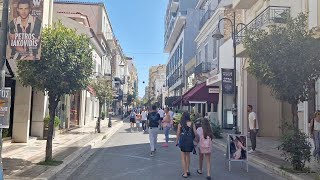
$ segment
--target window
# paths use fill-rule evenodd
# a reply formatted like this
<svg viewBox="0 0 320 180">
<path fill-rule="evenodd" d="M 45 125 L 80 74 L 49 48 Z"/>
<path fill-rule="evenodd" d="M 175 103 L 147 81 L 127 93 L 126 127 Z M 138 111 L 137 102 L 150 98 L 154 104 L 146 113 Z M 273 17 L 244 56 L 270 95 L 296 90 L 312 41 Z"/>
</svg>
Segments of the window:
<svg viewBox="0 0 320 180">
<path fill-rule="evenodd" d="M 197 64 L 200 64 L 201 60 L 201 49 L 198 53 Z"/>
<path fill-rule="evenodd" d="M 215 39 L 213 39 L 213 59 L 217 58 L 217 40 Z"/>
<path fill-rule="evenodd" d="M 206 44 L 205 47 L 205 60 L 203 61 L 208 62 L 208 44 Z"/>
</svg>

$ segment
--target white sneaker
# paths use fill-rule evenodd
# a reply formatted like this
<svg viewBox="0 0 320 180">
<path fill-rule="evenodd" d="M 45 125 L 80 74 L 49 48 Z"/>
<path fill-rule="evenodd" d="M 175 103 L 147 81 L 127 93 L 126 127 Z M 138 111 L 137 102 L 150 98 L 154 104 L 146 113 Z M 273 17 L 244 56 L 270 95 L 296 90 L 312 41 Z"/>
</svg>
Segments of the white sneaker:
<svg viewBox="0 0 320 180">
<path fill-rule="evenodd" d="M 249 154 L 254 153 L 256 151 L 251 149 L 252 150 L 248 151 Z"/>
</svg>

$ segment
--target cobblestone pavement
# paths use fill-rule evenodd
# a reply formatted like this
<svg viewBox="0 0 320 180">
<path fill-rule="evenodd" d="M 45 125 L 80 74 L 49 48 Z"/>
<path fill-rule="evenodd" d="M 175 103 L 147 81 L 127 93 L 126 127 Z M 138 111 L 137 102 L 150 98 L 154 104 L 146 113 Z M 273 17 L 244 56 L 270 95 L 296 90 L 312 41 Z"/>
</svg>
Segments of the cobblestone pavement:
<svg viewBox="0 0 320 180">
<path fill-rule="evenodd" d="M 118 131 L 114 136 L 87 161 L 84 163 L 69 176 L 68 180 L 86 180 L 90 179 L 99 180 L 121 180 L 125 179 L 136 180 L 171 180 L 184 179 L 181 177 L 182 173 L 180 159 L 180 150 L 174 146 L 174 140 L 175 136 L 171 134 L 169 148 L 162 148 L 160 143 L 164 141 L 164 137 L 163 133 L 159 135 L 159 141 L 155 157 L 150 157 L 149 154 L 150 148 L 148 142 L 148 135 L 141 132 L 130 132 L 129 126 L 127 123 L 123 128 Z M 228 171 L 225 160 L 224 151 L 214 148 L 212 163 L 212 175 L 213 179 L 257 180 L 256 179 L 262 180 L 283 179 L 259 167 L 249 166 L 249 172 L 247 173 L 241 163 L 234 163 L 231 172 Z M 198 165 L 198 157 L 195 155 L 191 155 L 191 177 L 188 179 L 205 179 L 206 175 L 198 175 L 196 172 Z"/>
</svg>

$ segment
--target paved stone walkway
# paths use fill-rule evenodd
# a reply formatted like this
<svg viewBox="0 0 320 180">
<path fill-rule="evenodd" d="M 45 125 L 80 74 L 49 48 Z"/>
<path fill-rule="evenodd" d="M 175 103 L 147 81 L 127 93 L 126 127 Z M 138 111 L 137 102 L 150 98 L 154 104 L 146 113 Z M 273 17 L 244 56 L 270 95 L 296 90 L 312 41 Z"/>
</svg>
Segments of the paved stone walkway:
<svg viewBox="0 0 320 180">
<path fill-rule="evenodd" d="M 28 143 L 15 143 L 5 142 L 3 149 L 3 162 L 5 179 L 32 179 L 38 176 L 50 168 L 51 167 L 45 166 L 37 165 L 38 162 L 43 161 L 45 156 L 46 140 L 32 140 Z M 56 160 L 63 160 L 74 152 L 80 149 L 89 142 L 98 136 L 99 134 L 95 132 L 94 128 L 95 126 L 95 122 L 91 122 L 90 124 L 85 127 L 81 128 L 74 129 L 65 133 L 57 135 L 56 136 L 53 141 L 53 158 Z M 105 120 L 101 122 L 102 132 L 108 131 L 108 122 L 109 121 Z M 118 124 L 118 119 L 112 119 L 113 125 Z"/>
<path fill-rule="evenodd" d="M 119 131 L 87 161 L 83 163 L 80 167 L 73 172 L 71 176 L 67 173 L 62 172 L 59 180 L 67 179 L 70 180 L 86 180 L 90 179 L 99 180 L 121 180 L 125 179 L 136 180 L 172 180 L 183 179 L 181 176 L 182 174 L 180 158 L 180 149 L 174 146 L 175 136 L 173 131 L 170 140 L 169 148 L 162 148 L 160 143 L 164 141 L 164 137 L 163 130 L 159 137 L 159 141 L 155 157 L 149 157 L 150 150 L 148 134 L 140 132 L 130 132 L 129 124 L 127 124 Z M 234 163 L 231 172 L 227 170 L 224 152 L 218 148 L 214 148 L 214 152 L 212 156 L 212 175 L 213 179 L 240 180 L 269 180 L 284 179 L 272 173 L 261 168 L 250 165 L 248 174 L 241 163 Z M 190 166 L 191 176 L 189 179 L 205 179 L 205 169 L 203 175 L 198 175 L 196 171 L 198 167 L 198 156 L 191 154 L 191 168 Z"/>
</svg>

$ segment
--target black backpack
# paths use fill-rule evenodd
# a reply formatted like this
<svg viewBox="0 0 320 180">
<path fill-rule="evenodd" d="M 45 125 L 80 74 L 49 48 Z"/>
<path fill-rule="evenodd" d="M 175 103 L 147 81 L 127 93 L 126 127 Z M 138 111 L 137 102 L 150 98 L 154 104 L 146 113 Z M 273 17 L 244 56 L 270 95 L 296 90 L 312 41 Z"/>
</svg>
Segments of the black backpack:
<svg viewBox="0 0 320 180">
<path fill-rule="evenodd" d="M 190 149 L 191 147 L 191 151 L 194 147 L 194 146 L 193 142 L 195 138 L 195 131 L 194 133 L 193 128 L 194 124 L 192 123 L 191 127 L 187 127 L 181 126 L 181 133 L 179 142 L 180 146 L 180 148 L 185 148 Z"/>
<path fill-rule="evenodd" d="M 158 127 L 159 125 L 160 115 L 156 112 L 151 112 L 149 115 L 149 120 L 148 118 L 149 122 L 149 127 Z"/>
</svg>

